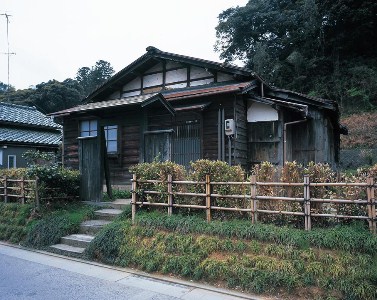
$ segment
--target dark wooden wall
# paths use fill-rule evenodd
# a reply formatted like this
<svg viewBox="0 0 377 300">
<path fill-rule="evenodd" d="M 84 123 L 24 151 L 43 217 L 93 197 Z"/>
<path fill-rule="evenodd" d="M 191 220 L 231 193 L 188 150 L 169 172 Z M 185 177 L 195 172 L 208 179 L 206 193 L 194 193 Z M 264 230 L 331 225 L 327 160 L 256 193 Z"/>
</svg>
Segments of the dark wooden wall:
<svg viewBox="0 0 377 300">
<path fill-rule="evenodd" d="M 78 119 L 72 118 L 65 118 L 63 125 L 63 149 L 62 158 L 64 167 L 75 169 L 79 169 L 79 159 L 78 146 L 78 142 L 77 138 L 79 137 L 79 123 Z"/>
</svg>

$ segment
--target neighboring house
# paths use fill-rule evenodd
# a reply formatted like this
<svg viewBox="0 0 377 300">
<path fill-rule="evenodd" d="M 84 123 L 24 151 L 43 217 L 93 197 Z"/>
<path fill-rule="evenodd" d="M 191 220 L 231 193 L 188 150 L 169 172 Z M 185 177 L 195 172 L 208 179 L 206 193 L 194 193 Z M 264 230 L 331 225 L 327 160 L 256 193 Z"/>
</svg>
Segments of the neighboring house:
<svg viewBox="0 0 377 300">
<path fill-rule="evenodd" d="M 37 150 L 49 152 L 57 152 L 62 136 L 61 130 L 62 126 L 54 122 L 51 117 L 48 117 L 40 112 L 34 107 L 23 106 L 8 103 L 0 102 L 0 168 L 13 168 L 26 167 L 26 161 L 21 155 L 29 150 Z"/>
<path fill-rule="evenodd" d="M 110 176 L 113 184 L 129 184 L 130 175 L 129 167 L 140 162 L 150 162 L 155 159 L 172 161 L 188 166 L 189 162 L 199 159 L 221 160 L 234 164 L 239 164 L 248 170 L 254 164 L 264 161 L 270 161 L 278 165 L 294 160 L 304 163 L 311 161 L 329 163 L 335 166 L 338 161 L 340 134 L 344 129 L 339 125 L 339 110 L 335 102 L 281 89 L 271 86 L 250 70 L 236 66 L 164 52 L 149 46 L 146 53 L 112 77 L 88 96 L 85 100 L 87 104 L 51 114 L 62 119 L 64 125 L 63 152 L 64 165 L 68 167 L 80 168 L 84 178 L 94 186 L 99 186 L 102 181 L 100 177 L 93 178 L 94 174 L 103 174 L 104 165 Z"/>
</svg>

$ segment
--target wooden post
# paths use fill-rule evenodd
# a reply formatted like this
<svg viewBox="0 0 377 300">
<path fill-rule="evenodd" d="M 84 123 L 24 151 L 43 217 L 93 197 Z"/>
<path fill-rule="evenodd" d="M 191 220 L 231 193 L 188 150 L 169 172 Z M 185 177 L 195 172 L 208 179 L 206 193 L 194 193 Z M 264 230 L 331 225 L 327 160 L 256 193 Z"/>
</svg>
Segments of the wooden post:
<svg viewBox="0 0 377 300">
<path fill-rule="evenodd" d="M 136 174 L 133 174 L 132 185 L 132 198 L 131 202 L 132 208 L 132 224 L 135 224 L 136 207 L 137 197 L 137 179 Z"/>
<path fill-rule="evenodd" d="M 7 176 L 4 176 L 4 202 L 6 203 L 8 202 L 7 183 Z"/>
<path fill-rule="evenodd" d="M 208 175 L 206 175 L 206 181 L 205 185 L 206 195 L 206 216 L 207 222 L 210 222 L 211 220 L 211 193 L 210 176 Z"/>
<path fill-rule="evenodd" d="M 20 182 L 21 188 L 21 203 L 24 204 L 25 204 L 25 184 L 24 177 L 21 178 L 21 184 Z"/>
<path fill-rule="evenodd" d="M 35 183 L 35 206 L 38 211 L 40 208 L 39 193 L 39 187 L 38 182 L 39 178 L 37 177 L 36 176 Z"/>
<path fill-rule="evenodd" d="M 172 214 L 173 196 L 172 191 L 172 175 L 169 174 L 168 177 L 168 215 L 171 216 Z"/>
<path fill-rule="evenodd" d="M 310 186 L 309 175 L 304 175 L 304 204 L 305 224 L 305 230 L 310 231 L 311 229 L 311 213 L 310 194 Z"/>
<path fill-rule="evenodd" d="M 256 190 L 256 175 L 252 175 L 250 180 L 251 182 L 251 194 L 250 205 L 252 212 L 251 211 L 252 218 L 252 222 L 253 224 L 257 222 L 257 209 Z"/>
<path fill-rule="evenodd" d="M 368 177 L 367 180 L 367 189 L 368 205 L 367 203 L 368 209 L 368 216 L 369 220 L 368 220 L 370 231 L 374 234 L 376 234 L 376 212 L 374 194 L 374 181 L 372 177 Z"/>
</svg>

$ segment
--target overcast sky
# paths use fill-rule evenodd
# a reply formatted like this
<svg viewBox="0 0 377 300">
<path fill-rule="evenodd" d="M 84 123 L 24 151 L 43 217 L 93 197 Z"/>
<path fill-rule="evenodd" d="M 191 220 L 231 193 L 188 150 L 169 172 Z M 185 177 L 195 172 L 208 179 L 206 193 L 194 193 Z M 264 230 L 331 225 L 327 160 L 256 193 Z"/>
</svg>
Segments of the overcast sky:
<svg viewBox="0 0 377 300">
<path fill-rule="evenodd" d="M 219 61 L 219 54 L 214 52 L 213 47 L 216 40 L 215 33 L 219 13 L 230 7 L 246 5 L 247 0 L 136 0 L 130 1 L 108 0 L 0 0 L 0 14 L 6 13 L 10 14 L 9 33 L 10 52 L 17 53 L 10 56 L 10 84 L 20 90 L 53 79 L 61 81 L 67 78 L 74 78 L 79 67 L 92 66 L 100 59 L 110 62 L 115 71 L 119 71 L 144 53 L 147 46 L 154 46 L 164 51 L 217 61 Z M 0 81 L 7 83 L 7 55 L 3 54 L 7 52 L 6 21 L 5 16 L 0 16 Z"/>
</svg>

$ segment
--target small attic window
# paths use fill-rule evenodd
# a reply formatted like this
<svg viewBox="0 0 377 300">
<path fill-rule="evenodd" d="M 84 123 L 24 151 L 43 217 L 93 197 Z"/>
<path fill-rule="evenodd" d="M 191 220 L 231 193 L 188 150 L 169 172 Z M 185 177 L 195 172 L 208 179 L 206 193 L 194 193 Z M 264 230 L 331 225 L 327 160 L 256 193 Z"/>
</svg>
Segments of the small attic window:
<svg viewBox="0 0 377 300">
<path fill-rule="evenodd" d="M 97 136 L 97 120 L 85 120 L 80 122 L 80 137 Z"/>
</svg>

